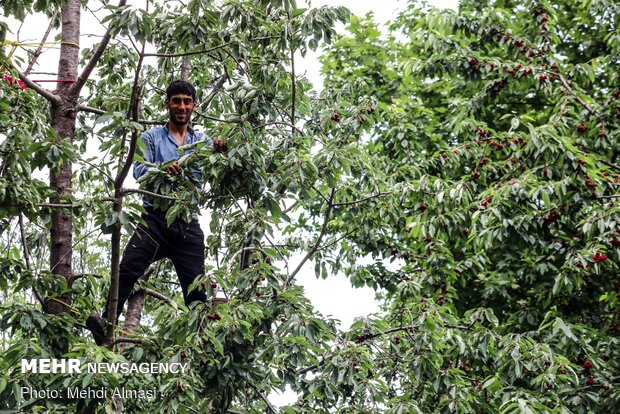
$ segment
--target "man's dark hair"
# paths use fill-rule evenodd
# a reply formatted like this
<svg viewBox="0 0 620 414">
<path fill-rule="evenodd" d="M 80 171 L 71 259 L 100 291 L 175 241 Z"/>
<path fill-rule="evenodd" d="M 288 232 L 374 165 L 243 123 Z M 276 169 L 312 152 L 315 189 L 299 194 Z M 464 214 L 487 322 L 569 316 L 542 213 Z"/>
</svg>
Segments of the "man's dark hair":
<svg viewBox="0 0 620 414">
<path fill-rule="evenodd" d="M 169 85 L 166 90 L 166 99 L 170 99 L 174 95 L 179 94 L 183 94 L 190 95 L 195 102 L 196 98 L 196 90 L 194 86 L 190 83 L 186 81 L 180 80 L 173 80 Z"/>
</svg>

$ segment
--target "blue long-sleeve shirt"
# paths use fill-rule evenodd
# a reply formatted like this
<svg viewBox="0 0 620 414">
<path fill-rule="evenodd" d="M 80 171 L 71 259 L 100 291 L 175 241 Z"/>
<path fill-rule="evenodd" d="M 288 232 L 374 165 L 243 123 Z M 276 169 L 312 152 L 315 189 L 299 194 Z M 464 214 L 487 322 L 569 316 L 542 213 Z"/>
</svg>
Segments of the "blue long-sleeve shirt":
<svg viewBox="0 0 620 414">
<path fill-rule="evenodd" d="M 181 156 L 178 151 L 179 146 L 175 138 L 168 128 L 168 122 L 165 125 L 151 129 L 143 133 L 141 140 L 144 144 L 143 156 L 144 160 L 151 163 L 160 164 L 179 159 Z M 194 130 L 189 126 L 184 139 L 183 145 L 189 145 L 204 139 L 207 145 L 212 145 L 212 140 L 205 134 Z M 135 161 L 133 171 L 134 178 L 137 179 L 148 171 L 148 166 Z M 144 196 L 142 205 L 146 208 L 154 206 L 151 198 Z M 199 180 L 201 177 L 201 172 L 192 168 L 192 172 Z"/>
</svg>

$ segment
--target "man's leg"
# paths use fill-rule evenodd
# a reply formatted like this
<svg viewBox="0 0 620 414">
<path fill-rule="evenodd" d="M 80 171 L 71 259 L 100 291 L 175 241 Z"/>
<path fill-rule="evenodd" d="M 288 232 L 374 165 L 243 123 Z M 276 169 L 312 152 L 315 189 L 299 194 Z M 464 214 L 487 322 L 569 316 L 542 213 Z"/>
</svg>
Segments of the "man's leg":
<svg viewBox="0 0 620 414">
<path fill-rule="evenodd" d="M 119 272 L 119 281 L 118 300 L 116 312 L 118 319 L 131 292 L 137 280 L 142 276 L 149 265 L 163 257 L 164 253 L 160 246 L 162 242 L 162 231 L 157 221 L 149 214 L 145 219 L 148 226 L 146 229 L 141 225 L 136 229 L 125 249 L 121 262 Z M 105 331 L 106 321 L 108 314 L 107 304 L 111 298 L 107 296 L 106 305 L 102 317 L 95 315 L 90 315 L 86 322 L 86 326 L 93 334 L 96 344 L 101 345 L 105 336 Z"/>
<path fill-rule="evenodd" d="M 180 240 L 168 256 L 175 267 L 182 289 L 186 306 L 195 301 L 205 302 L 206 298 L 205 290 L 198 287 L 189 292 L 189 287 L 198 275 L 203 274 L 204 268 L 204 252 L 205 248 L 204 235 L 197 220 L 195 220 L 188 224 L 184 223 L 180 224 L 183 228 L 179 236 Z"/>
<path fill-rule="evenodd" d="M 155 223 L 147 217 L 148 231 L 141 227 L 139 227 L 129 240 L 122 257 L 119 270 L 119 281 L 117 311 L 117 320 L 124 308 L 125 303 L 129 297 L 137 280 L 142 276 L 150 264 L 161 259 L 164 255 L 163 249 L 160 248 L 161 242 L 161 232 L 156 223 Z M 107 318 L 108 311 L 107 304 L 103 314 L 103 318 Z M 111 299 L 108 297 L 107 302 Z"/>
</svg>

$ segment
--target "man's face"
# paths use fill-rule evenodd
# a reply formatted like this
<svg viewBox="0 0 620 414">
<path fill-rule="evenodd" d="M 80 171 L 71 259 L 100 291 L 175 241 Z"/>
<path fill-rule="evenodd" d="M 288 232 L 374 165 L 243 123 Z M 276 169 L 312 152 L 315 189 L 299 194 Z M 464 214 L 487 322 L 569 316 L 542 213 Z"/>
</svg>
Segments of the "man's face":
<svg viewBox="0 0 620 414">
<path fill-rule="evenodd" d="M 188 124 L 190 122 L 191 116 L 196 104 L 191 95 L 181 94 L 176 94 L 165 100 L 165 106 L 169 111 L 169 118 L 172 123 L 180 126 Z"/>
</svg>

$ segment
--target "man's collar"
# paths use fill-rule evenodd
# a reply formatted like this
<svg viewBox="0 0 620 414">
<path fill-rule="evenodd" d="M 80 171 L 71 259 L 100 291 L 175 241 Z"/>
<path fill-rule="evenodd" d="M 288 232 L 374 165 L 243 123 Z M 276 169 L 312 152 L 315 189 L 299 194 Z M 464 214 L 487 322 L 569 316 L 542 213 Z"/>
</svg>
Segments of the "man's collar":
<svg viewBox="0 0 620 414">
<path fill-rule="evenodd" d="M 195 132 L 191 125 L 188 125 L 187 132 L 189 132 L 192 136 Z M 168 131 L 169 133 L 169 126 L 168 126 L 170 121 L 166 121 L 164 125 L 163 126 L 167 133 Z"/>
</svg>

